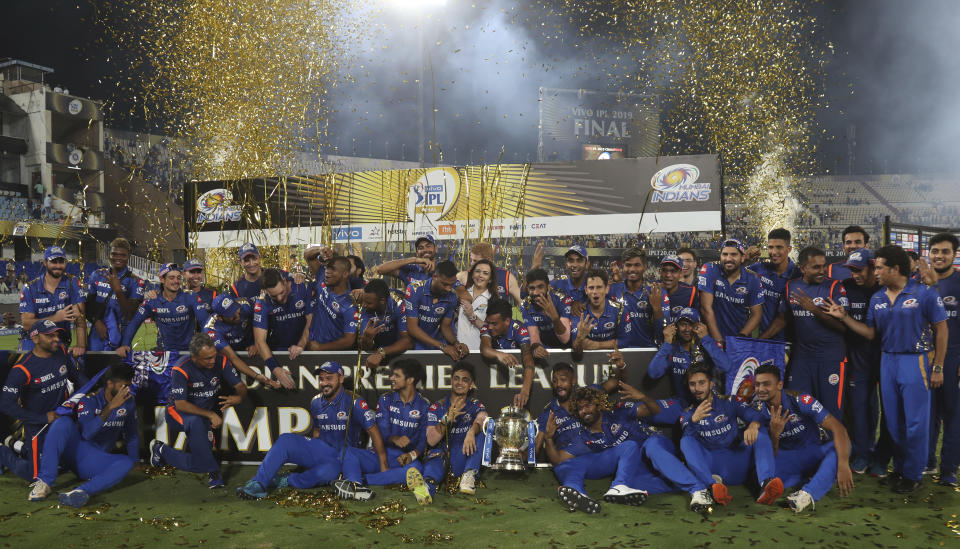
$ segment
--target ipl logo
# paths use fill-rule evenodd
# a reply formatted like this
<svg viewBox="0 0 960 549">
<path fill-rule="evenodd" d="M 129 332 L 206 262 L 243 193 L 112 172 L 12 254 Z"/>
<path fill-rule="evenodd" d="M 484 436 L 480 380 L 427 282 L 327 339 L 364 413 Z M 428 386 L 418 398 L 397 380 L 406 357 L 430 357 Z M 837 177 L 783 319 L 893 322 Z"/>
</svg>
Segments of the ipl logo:
<svg viewBox="0 0 960 549">
<path fill-rule="evenodd" d="M 197 222 L 235 222 L 241 220 L 241 208 L 232 205 L 233 195 L 229 190 L 221 188 L 211 190 L 202 194 L 197 200 Z"/>
<path fill-rule="evenodd" d="M 710 195 L 710 183 L 697 183 L 701 172 L 696 166 L 689 164 L 675 164 L 666 167 L 655 173 L 651 179 L 651 185 L 653 189 L 652 202 L 707 201 Z"/>
<path fill-rule="evenodd" d="M 439 221 L 451 211 L 456 203 L 459 193 L 460 185 L 459 174 L 453 168 L 434 168 L 426 171 L 414 184 L 409 187 L 408 193 L 407 212 L 410 219 L 419 224 L 424 216 L 430 224 Z"/>
</svg>

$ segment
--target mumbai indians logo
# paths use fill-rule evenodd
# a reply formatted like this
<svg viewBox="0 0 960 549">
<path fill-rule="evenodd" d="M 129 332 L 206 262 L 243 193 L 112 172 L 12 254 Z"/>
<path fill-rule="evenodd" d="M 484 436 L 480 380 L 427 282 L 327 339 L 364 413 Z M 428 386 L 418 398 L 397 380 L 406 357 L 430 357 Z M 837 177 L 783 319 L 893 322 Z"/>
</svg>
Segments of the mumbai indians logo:
<svg viewBox="0 0 960 549">
<path fill-rule="evenodd" d="M 651 185 L 653 189 L 652 202 L 707 201 L 710 196 L 710 183 L 697 183 L 701 172 L 696 166 L 689 164 L 674 164 L 658 171 L 651 179 Z"/>
<path fill-rule="evenodd" d="M 460 182 L 458 173 L 452 168 L 434 168 L 426 171 L 408 190 L 407 212 L 410 219 L 416 223 L 420 222 L 424 217 L 431 222 L 435 222 L 441 219 L 451 211 L 455 204 L 459 194 Z"/>
<path fill-rule="evenodd" d="M 733 383 L 733 390 L 731 393 L 747 402 L 754 394 L 754 388 L 755 370 L 759 365 L 759 361 L 754 357 L 747 357 L 741 364 Z"/>
<path fill-rule="evenodd" d="M 241 221 L 241 211 L 240 207 L 232 205 L 233 195 L 229 190 L 221 188 L 203 193 L 197 200 L 197 222 L 214 222 Z"/>
</svg>

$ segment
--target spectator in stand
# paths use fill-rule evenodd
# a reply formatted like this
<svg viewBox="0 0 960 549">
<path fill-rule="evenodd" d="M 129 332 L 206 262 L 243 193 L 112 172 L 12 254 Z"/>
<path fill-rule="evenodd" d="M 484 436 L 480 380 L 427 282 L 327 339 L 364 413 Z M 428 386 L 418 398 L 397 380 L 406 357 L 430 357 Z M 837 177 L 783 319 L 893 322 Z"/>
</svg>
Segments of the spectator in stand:
<svg viewBox="0 0 960 549">
<path fill-rule="evenodd" d="M 53 210 L 52 209 L 52 195 L 48 193 L 44 198 L 43 203 L 43 219 L 49 219 L 52 215 Z"/>
</svg>

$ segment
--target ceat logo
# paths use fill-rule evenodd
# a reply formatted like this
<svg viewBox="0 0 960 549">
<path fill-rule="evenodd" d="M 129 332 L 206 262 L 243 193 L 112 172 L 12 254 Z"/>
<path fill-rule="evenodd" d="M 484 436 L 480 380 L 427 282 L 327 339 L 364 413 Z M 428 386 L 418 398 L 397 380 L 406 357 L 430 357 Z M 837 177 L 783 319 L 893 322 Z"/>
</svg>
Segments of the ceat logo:
<svg viewBox="0 0 960 549">
<path fill-rule="evenodd" d="M 203 193 L 197 200 L 197 223 L 210 222 L 235 222 L 241 220 L 241 211 L 240 207 L 232 205 L 233 197 L 232 193 L 228 189 L 220 188 Z"/>
<path fill-rule="evenodd" d="M 427 222 L 434 224 L 439 221 L 451 211 L 459 198 L 460 178 L 456 170 L 449 168 L 433 168 L 428 170 L 408 187 L 407 212 L 409 219 L 415 223 L 422 223 Z"/>
<path fill-rule="evenodd" d="M 812 403 L 813 402 L 813 398 L 810 394 L 805 394 L 801 396 L 801 402 L 804 404 L 808 405 Z"/>
<path fill-rule="evenodd" d="M 661 169 L 652 176 L 651 185 L 653 189 L 652 202 L 674 202 L 707 201 L 710 196 L 710 183 L 697 183 L 700 176 L 700 169 L 691 164 L 674 164 Z"/>
<path fill-rule="evenodd" d="M 347 412 L 343 411 L 339 411 L 336 416 L 338 420 L 345 420 L 347 417 Z"/>
<path fill-rule="evenodd" d="M 438 233 L 441 235 L 455 235 L 457 231 L 456 225 L 438 225 Z"/>
<path fill-rule="evenodd" d="M 410 418 L 419 418 L 420 416 L 420 411 L 415 409 L 409 412 L 409 414 L 408 414 Z"/>
</svg>

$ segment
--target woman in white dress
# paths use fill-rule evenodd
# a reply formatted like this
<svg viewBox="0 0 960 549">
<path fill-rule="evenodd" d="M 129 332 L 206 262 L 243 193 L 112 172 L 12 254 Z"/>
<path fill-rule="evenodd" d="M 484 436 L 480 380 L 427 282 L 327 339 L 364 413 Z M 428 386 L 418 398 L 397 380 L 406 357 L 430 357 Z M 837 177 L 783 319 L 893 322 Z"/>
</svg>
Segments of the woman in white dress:
<svg viewBox="0 0 960 549">
<path fill-rule="evenodd" d="M 484 324 L 488 300 L 492 297 L 488 287 L 491 282 L 495 267 L 491 260 L 481 259 L 471 267 L 468 273 L 466 288 L 474 300 L 471 304 L 462 304 L 459 309 L 456 326 L 457 340 L 467 345 L 471 351 L 478 351 L 480 347 L 480 329 Z"/>
</svg>

